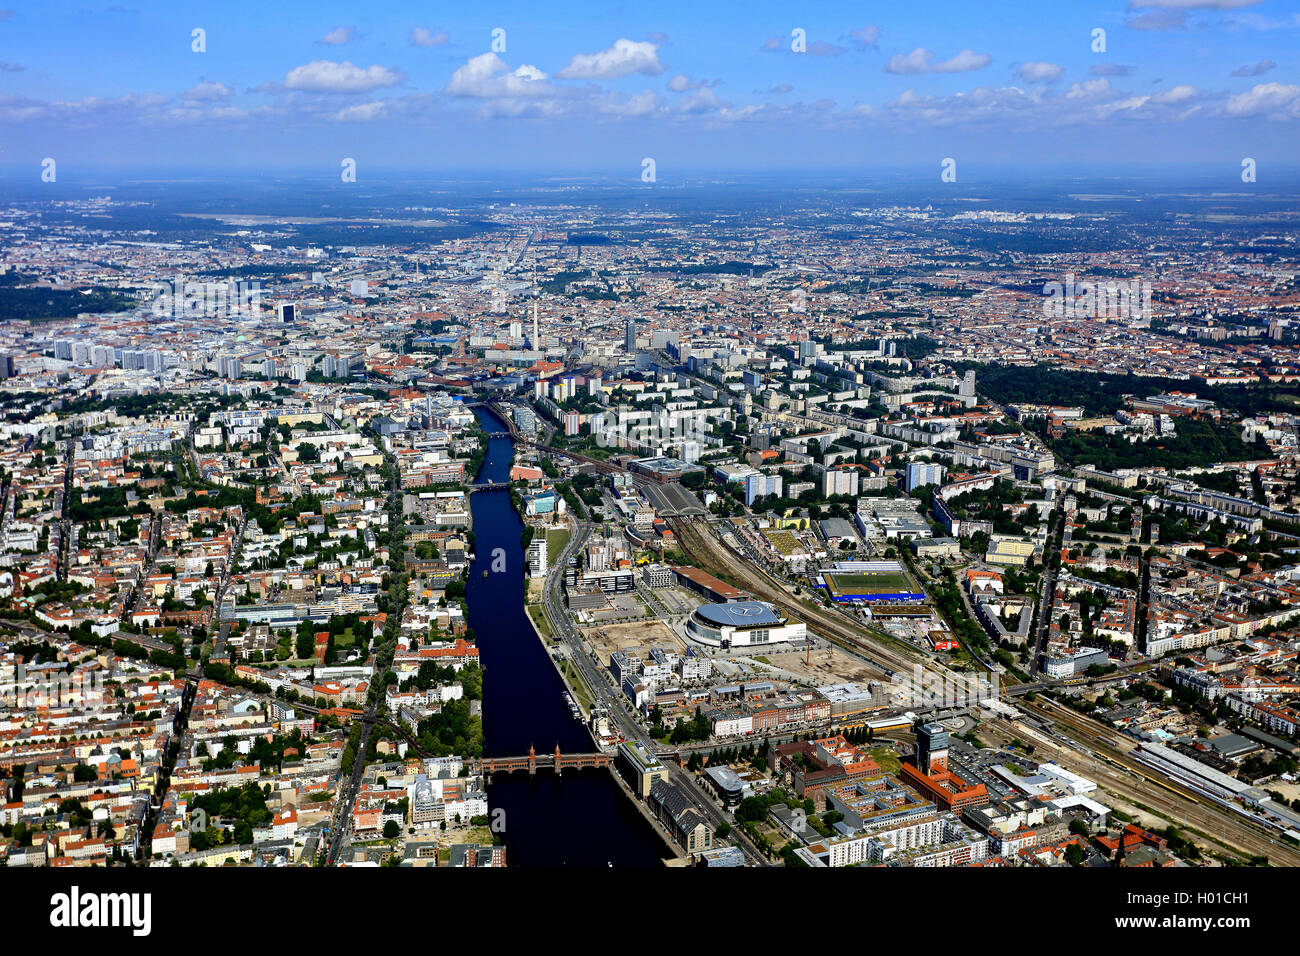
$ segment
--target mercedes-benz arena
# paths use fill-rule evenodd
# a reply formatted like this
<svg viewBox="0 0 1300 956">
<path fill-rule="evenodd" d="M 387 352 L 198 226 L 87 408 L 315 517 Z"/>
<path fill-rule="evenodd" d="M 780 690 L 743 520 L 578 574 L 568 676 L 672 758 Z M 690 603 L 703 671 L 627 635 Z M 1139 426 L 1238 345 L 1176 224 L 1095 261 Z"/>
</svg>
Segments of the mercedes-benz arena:
<svg viewBox="0 0 1300 956">
<path fill-rule="evenodd" d="M 804 639 L 808 633 L 804 622 L 793 621 L 772 605 L 752 600 L 701 605 L 690 616 L 687 625 L 688 636 L 704 644 L 723 647 L 746 647 L 794 641 Z"/>
</svg>

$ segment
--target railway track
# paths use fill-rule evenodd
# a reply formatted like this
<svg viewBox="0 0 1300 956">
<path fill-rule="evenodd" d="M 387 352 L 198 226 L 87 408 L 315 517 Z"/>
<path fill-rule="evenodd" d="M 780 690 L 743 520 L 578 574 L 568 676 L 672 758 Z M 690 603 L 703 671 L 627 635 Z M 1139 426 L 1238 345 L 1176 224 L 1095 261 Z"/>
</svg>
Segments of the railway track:
<svg viewBox="0 0 1300 956">
<path fill-rule="evenodd" d="M 1070 738 L 1087 750 L 1073 748 L 1040 732 L 1027 736 L 1024 728 L 1003 720 L 989 721 L 991 725 L 1022 739 L 1031 735 L 1035 744 L 1042 743 L 1069 755 L 1070 761 L 1111 791 L 1132 802 L 1142 804 L 1161 816 L 1239 855 L 1267 857 L 1273 865 L 1300 866 L 1300 851 L 1176 781 L 1163 777 L 1131 756 L 1136 742 L 1061 705 L 1040 700 L 1035 702 L 1017 701 L 1017 707 L 1070 732 Z"/>
<path fill-rule="evenodd" d="M 724 569 L 757 597 L 779 607 L 807 623 L 811 630 L 876 662 L 885 677 L 895 673 L 910 674 L 913 667 L 920 666 L 936 678 L 953 682 L 964 681 L 964 677 L 933 661 L 917 656 L 909 656 L 888 646 L 884 641 L 872 641 L 863 633 L 835 614 L 796 599 L 781 585 L 710 534 L 700 530 L 698 522 L 677 518 L 670 522 L 685 550 L 695 559 L 707 563 L 717 569 Z"/>
</svg>

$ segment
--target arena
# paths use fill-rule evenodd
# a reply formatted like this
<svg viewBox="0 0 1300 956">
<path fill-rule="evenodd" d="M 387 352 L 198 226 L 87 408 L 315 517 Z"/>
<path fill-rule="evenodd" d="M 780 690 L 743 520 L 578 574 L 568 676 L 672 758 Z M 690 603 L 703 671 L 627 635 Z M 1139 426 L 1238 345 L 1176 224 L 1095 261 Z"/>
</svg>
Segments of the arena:
<svg viewBox="0 0 1300 956">
<path fill-rule="evenodd" d="M 808 635 L 804 622 L 794 621 L 772 605 L 752 600 L 700 605 L 688 618 L 687 631 L 689 637 L 703 644 L 720 647 L 752 647 L 802 640 Z"/>
</svg>

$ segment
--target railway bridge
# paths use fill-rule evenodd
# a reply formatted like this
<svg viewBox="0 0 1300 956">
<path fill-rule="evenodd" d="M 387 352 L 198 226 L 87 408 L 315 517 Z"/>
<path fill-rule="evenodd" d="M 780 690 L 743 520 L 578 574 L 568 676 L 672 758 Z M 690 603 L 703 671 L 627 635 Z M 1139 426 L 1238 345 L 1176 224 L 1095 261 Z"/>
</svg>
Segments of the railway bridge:
<svg viewBox="0 0 1300 956">
<path fill-rule="evenodd" d="M 562 754 L 557 744 L 554 753 L 540 754 L 531 745 L 527 755 L 483 758 L 479 761 L 479 769 L 485 774 L 514 772 L 525 770 L 532 776 L 540 769 L 551 769 L 558 773 L 566 769 L 609 768 L 611 761 L 610 755 L 605 753 L 588 753 Z"/>
</svg>

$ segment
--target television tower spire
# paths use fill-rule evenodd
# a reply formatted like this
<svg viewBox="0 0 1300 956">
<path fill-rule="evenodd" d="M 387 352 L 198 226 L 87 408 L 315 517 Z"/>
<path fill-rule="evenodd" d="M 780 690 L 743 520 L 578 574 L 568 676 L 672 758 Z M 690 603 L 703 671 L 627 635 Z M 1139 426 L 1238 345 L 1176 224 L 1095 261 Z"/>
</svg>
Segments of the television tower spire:
<svg viewBox="0 0 1300 956">
<path fill-rule="evenodd" d="M 533 286 L 534 290 L 533 305 L 533 316 L 532 349 L 539 350 L 540 344 L 539 334 L 538 307 L 536 272 L 536 265 L 534 261 L 533 270 Z"/>
</svg>

